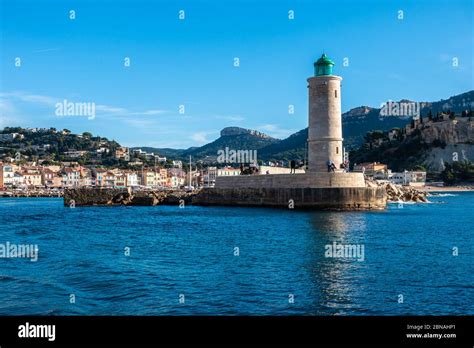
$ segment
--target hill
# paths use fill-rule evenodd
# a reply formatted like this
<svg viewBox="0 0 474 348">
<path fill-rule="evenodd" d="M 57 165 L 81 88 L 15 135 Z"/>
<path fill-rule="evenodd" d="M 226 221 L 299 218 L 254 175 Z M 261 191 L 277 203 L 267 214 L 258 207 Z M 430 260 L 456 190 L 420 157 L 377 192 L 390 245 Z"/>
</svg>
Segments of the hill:
<svg viewBox="0 0 474 348">
<path fill-rule="evenodd" d="M 172 158 L 177 158 L 185 161 L 190 155 L 195 158 L 208 162 L 213 162 L 217 160 L 217 154 L 219 150 L 224 150 L 227 146 L 229 149 L 240 150 L 259 150 L 272 144 L 279 143 L 279 139 L 273 138 L 263 133 L 253 130 L 236 127 L 228 127 L 221 130 L 219 138 L 210 143 L 200 147 L 193 147 L 186 149 L 153 148 L 147 147 L 141 147 L 139 148 L 150 153 L 155 153 Z"/>
<path fill-rule="evenodd" d="M 366 134 L 364 144 L 358 149 L 350 152 L 351 163 L 380 162 L 388 165 L 391 170 L 398 171 L 421 169 L 432 172 L 442 172 L 448 163 L 457 162 L 470 162 L 474 157 L 474 122 L 469 114 L 464 113 L 459 117 L 442 113 L 439 117 L 423 118 L 419 120 L 410 122 L 406 127 L 389 131 L 373 131 Z"/>
<path fill-rule="evenodd" d="M 54 128 L 44 129 L 26 129 L 18 127 L 6 127 L 0 133 L 5 135 L 16 133 L 21 136 L 8 140 L 0 140 L 0 149 L 4 156 L 13 157 L 19 150 L 25 158 L 40 158 L 52 161 L 62 161 L 70 159 L 64 153 L 75 151 L 83 151 L 88 153 L 81 155 L 79 161 L 85 163 L 112 165 L 126 165 L 112 155 L 121 144 L 103 137 L 95 136 L 87 132 L 81 135 L 73 134 L 67 130 L 58 131 Z M 225 150 L 226 146 L 230 150 L 257 150 L 257 158 L 264 161 L 276 160 L 304 159 L 306 155 L 306 148 L 308 129 L 303 129 L 282 140 L 271 137 L 258 131 L 237 127 L 228 127 L 221 130 L 219 138 L 203 146 L 184 149 L 141 147 L 136 147 L 148 153 L 154 153 L 172 159 L 188 160 L 190 155 L 195 159 L 210 163 L 215 162 L 219 150 Z M 402 128 L 411 121 L 411 116 L 384 116 L 381 108 L 375 108 L 367 106 L 361 106 L 352 109 L 342 115 L 344 144 L 347 150 L 355 150 L 365 143 L 364 135 L 368 132 L 376 130 L 381 132 L 388 131 L 394 128 Z M 470 91 L 440 101 L 419 103 L 421 114 L 426 117 L 429 113 L 434 116 L 443 111 L 449 111 L 457 114 L 474 107 L 474 91 Z M 431 162 L 439 161 L 441 155 L 432 151 Z M 386 152 L 385 156 L 391 156 L 391 152 Z M 411 102 L 406 99 L 399 102 Z M 448 148 L 455 145 L 448 143 Z"/>
<path fill-rule="evenodd" d="M 258 158 L 262 160 L 275 160 L 304 159 L 306 154 L 307 128 L 299 131 L 282 140 L 275 139 L 258 132 L 236 127 L 229 127 L 222 130 L 220 138 L 204 146 L 187 149 L 179 149 L 141 148 L 146 151 L 158 153 L 167 157 L 184 159 L 190 155 L 203 160 L 211 160 L 216 156 L 217 150 L 227 147 L 234 149 L 245 149 L 258 150 Z M 387 131 L 393 128 L 402 128 L 410 122 L 411 116 L 381 116 L 381 108 L 375 108 L 367 106 L 361 106 L 352 109 L 342 114 L 344 145 L 348 151 L 360 147 L 364 142 L 364 135 L 368 132 L 374 130 Z M 443 111 L 451 111 L 458 114 L 474 105 L 474 91 L 469 91 L 446 99 L 434 102 L 420 102 L 419 107 L 422 115 L 426 115 L 431 112 L 433 116 Z M 413 103 L 408 100 L 401 100 L 400 103 Z"/>
</svg>

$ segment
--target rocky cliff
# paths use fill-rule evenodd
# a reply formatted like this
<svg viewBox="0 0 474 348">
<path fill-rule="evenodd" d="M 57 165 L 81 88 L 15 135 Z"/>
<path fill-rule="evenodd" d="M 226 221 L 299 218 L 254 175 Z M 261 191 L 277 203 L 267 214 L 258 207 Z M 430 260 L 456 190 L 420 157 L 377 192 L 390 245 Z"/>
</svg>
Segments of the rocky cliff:
<svg viewBox="0 0 474 348">
<path fill-rule="evenodd" d="M 261 132 L 254 130 L 237 127 L 227 127 L 223 129 L 222 129 L 220 133 L 221 137 L 227 136 L 248 135 L 259 137 L 265 139 L 270 139 L 271 137 Z"/>
<path fill-rule="evenodd" d="M 427 143 L 432 143 L 435 141 L 439 141 L 449 145 L 462 144 L 474 144 L 474 121 L 470 120 L 467 118 L 459 118 L 454 120 L 447 120 L 439 122 L 432 122 L 426 123 L 421 127 L 419 127 L 422 139 Z"/>
</svg>

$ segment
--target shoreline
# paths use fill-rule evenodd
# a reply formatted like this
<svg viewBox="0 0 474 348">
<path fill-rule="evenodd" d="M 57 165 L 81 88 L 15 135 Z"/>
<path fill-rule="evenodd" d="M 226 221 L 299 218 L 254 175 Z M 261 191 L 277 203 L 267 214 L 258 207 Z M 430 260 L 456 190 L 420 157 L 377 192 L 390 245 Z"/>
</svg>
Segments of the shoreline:
<svg viewBox="0 0 474 348">
<path fill-rule="evenodd" d="M 431 186 L 427 185 L 427 186 L 416 188 L 418 189 L 425 192 L 469 192 L 474 191 L 474 186 L 463 185 L 455 186 L 445 186 L 441 187 L 437 186 Z"/>
</svg>

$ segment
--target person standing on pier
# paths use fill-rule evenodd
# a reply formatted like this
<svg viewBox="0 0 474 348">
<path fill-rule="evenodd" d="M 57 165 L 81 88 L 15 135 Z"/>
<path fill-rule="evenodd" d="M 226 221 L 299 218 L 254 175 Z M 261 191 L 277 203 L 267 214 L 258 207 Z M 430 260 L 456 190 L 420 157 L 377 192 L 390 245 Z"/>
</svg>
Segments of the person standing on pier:
<svg viewBox="0 0 474 348">
<path fill-rule="evenodd" d="M 295 160 L 291 160 L 290 165 L 291 168 L 290 173 L 296 173 L 296 164 Z"/>
</svg>

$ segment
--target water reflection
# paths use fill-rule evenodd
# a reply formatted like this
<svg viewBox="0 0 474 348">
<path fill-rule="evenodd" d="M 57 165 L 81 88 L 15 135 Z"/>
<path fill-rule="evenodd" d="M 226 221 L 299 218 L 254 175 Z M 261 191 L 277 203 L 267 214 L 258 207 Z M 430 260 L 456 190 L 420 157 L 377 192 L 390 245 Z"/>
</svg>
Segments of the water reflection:
<svg viewBox="0 0 474 348">
<path fill-rule="evenodd" d="M 352 258 L 325 257 L 326 246 L 331 245 L 335 242 L 339 244 L 364 244 L 366 228 L 366 216 L 362 213 L 332 212 L 316 212 L 311 215 L 310 222 L 312 229 L 310 237 L 312 241 L 310 251 L 312 255 L 311 262 L 309 269 L 311 273 L 311 280 L 314 284 L 312 293 L 314 300 L 315 315 L 340 314 L 346 314 L 348 310 L 352 311 L 357 308 L 356 298 L 362 295 L 360 281 L 363 277 L 362 273 L 365 263 Z"/>
</svg>

